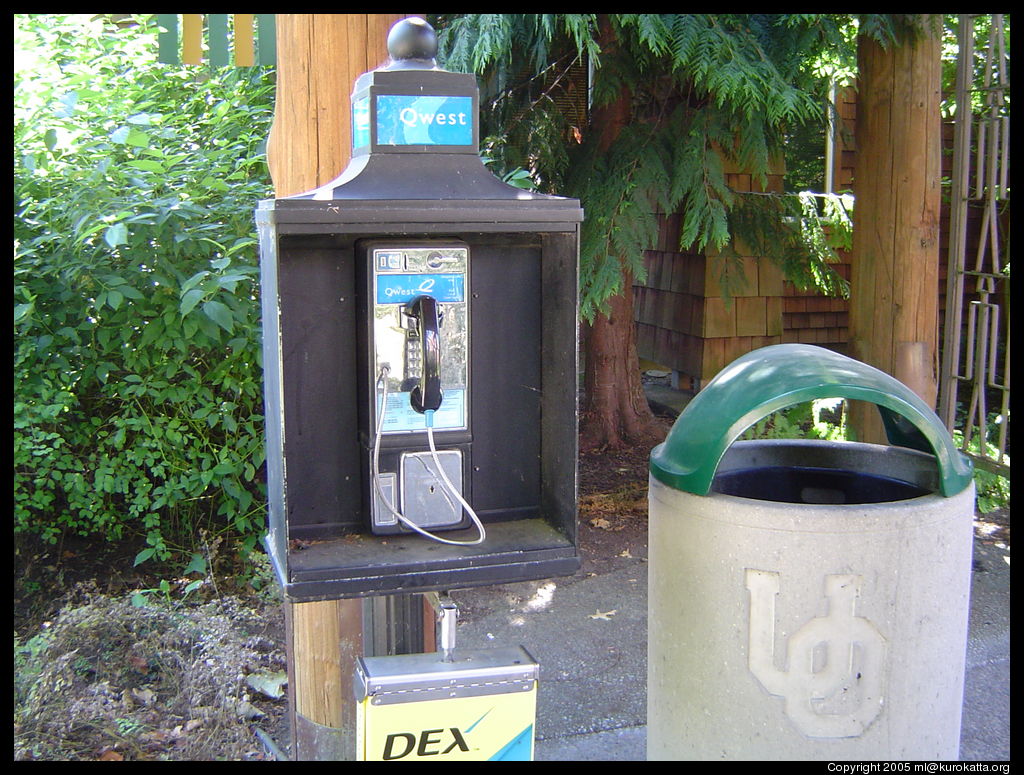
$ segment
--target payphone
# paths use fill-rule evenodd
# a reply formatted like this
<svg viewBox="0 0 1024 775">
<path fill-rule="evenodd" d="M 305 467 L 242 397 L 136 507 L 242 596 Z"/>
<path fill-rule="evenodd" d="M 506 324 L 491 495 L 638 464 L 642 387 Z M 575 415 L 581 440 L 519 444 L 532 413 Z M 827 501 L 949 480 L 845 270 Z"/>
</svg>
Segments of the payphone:
<svg viewBox="0 0 1024 775">
<path fill-rule="evenodd" d="M 367 241 L 358 244 L 358 265 L 365 273 L 360 314 L 367 324 L 359 352 L 366 360 L 363 370 L 365 417 L 361 435 L 367 466 L 366 485 L 367 515 L 372 533 L 384 535 L 411 531 L 441 543 L 472 544 L 483 542 L 487 532 L 468 501 L 465 489 L 471 478 L 463 472 L 472 459 L 469 414 L 469 246 L 457 241 L 411 242 Z M 472 522 L 479 534 L 474 540 L 453 540 L 437 536 L 435 531 L 467 528 Z"/>
<path fill-rule="evenodd" d="M 474 75 L 442 71 L 425 49 L 413 51 L 357 78 L 352 95 L 352 160 L 338 178 L 310 192 L 261 202 L 255 214 L 260 236 L 267 446 L 268 553 L 288 602 L 463 588 L 568 575 L 579 569 L 577 509 L 578 270 L 580 201 L 514 188 L 493 175 L 479 158 L 478 92 Z"/>
</svg>

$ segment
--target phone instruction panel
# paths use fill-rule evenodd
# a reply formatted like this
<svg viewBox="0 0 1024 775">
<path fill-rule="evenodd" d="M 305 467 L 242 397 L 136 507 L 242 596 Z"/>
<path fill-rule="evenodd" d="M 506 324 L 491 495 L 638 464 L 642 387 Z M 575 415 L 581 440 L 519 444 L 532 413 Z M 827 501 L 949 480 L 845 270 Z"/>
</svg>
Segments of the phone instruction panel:
<svg viewBox="0 0 1024 775">
<path fill-rule="evenodd" d="M 372 253 L 373 275 L 373 339 L 375 376 L 387 369 L 387 400 L 381 432 L 385 434 L 425 431 L 425 416 L 412 409 L 410 395 L 424 376 L 419 337 L 423 335 L 405 309 L 408 303 L 421 296 L 432 297 L 438 303 L 439 374 L 443 398 L 434 416 L 434 430 L 462 430 L 468 427 L 466 400 L 468 381 L 468 247 L 433 245 L 428 247 L 376 247 Z M 381 393 L 376 391 L 375 422 L 379 416 Z"/>
</svg>

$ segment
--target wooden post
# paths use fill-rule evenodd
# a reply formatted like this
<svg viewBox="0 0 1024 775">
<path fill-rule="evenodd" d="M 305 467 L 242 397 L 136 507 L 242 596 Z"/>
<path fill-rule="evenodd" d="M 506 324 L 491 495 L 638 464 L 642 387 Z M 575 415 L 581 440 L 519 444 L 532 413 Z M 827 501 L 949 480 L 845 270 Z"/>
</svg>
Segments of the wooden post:
<svg viewBox="0 0 1024 775">
<path fill-rule="evenodd" d="M 284 197 L 304 192 L 331 181 L 343 171 L 349 161 L 351 148 L 350 95 L 357 76 L 385 63 L 387 59 L 386 39 L 390 27 L 407 14 L 277 14 L 276 19 L 277 72 L 278 81 L 275 114 L 268 144 L 268 159 L 277 197 Z"/>
<path fill-rule="evenodd" d="M 268 162 L 278 198 L 306 192 L 337 177 L 347 165 L 351 150 L 350 96 L 355 78 L 387 61 L 386 38 L 391 25 L 406 14 L 277 14 L 276 19 L 277 66 L 278 81 L 274 120 L 268 143 Z M 285 605 L 292 730 L 292 760 L 352 760 L 355 752 L 355 707 L 351 685 L 355 658 L 363 653 L 362 600 L 339 600 Z"/>
<path fill-rule="evenodd" d="M 938 297 L 941 129 L 939 107 L 941 80 L 940 40 L 926 29 L 916 41 L 884 47 L 863 35 L 858 40 L 857 158 L 855 172 L 856 205 L 854 213 L 850 321 L 850 355 L 894 376 L 935 407 L 937 384 Z M 865 405 L 851 408 L 851 420 L 860 441 L 886 443 L 878 412 Z"/>
</svg>

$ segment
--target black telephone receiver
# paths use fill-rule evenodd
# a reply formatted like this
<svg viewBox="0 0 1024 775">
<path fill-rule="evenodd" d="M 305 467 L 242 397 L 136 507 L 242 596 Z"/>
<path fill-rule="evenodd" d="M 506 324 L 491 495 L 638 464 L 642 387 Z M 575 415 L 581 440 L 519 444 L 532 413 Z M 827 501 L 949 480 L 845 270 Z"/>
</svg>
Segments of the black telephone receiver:
<svg viewBox="0 0 1024 775">
<path fill-rule="evenodd" d="M 421 374 L 419 384 L 412 390 L 410 398 L 412 408 L 419 413 L 438 410 L 443 399 L 440 376 L 440 346 L 438 305 L 435 298 L 425 295 L 419 295 L 405 305 L 405 313 L 416 319 L 419 334 Z"/>
</svg>

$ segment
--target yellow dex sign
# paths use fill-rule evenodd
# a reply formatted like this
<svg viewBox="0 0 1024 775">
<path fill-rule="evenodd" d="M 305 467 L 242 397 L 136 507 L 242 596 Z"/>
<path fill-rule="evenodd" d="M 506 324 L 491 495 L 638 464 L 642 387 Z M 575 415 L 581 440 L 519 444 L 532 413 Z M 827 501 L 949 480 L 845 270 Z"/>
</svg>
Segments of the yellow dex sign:
<svg viewBox="0 0 1024 775">
<path fill-rule="evenodd" d="M 360 716 L 364 723 L 357 745 L 363 760 L 446 760 L 482 761 L 487 760 L 532 760 L 533 737 L 536 691 L 535 687 L 475 697 L 457 697 L 445 699 L 398 702 L 391 704 L 373 705 L 368 697 L 363 701 Z"/>
<path fill-rule="evenodd" d="M 364 657 L 357 661 L 356 688 L 359 705 L 357 727 L 357 759 L 369 761 L 439 761 L 532 760 L 538 665 L 523 648 L 457 652 L 452 661 L 444 661 L 440 654 L 420 654 L 385 657 Z"/>
</svg>

